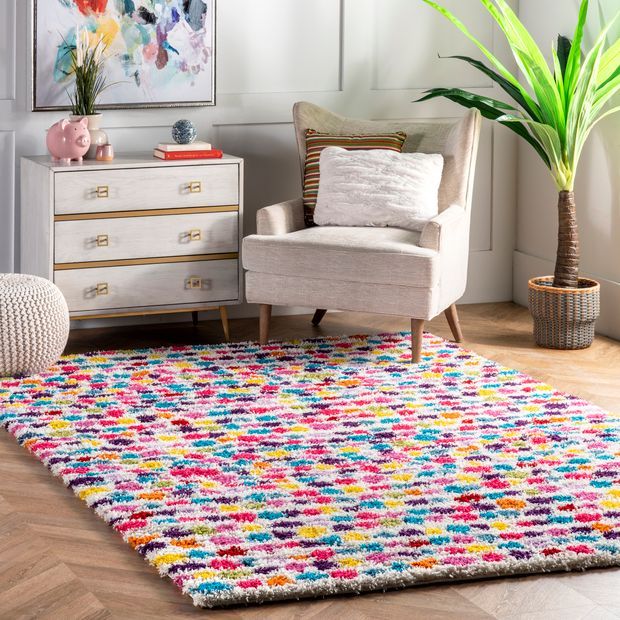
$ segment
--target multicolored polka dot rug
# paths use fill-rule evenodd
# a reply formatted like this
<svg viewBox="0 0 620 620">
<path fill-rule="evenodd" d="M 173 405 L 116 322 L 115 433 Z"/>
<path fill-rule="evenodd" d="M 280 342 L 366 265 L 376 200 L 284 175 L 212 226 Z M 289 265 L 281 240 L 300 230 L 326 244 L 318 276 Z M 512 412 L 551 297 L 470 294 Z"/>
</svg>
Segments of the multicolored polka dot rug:
<svg viewBox="0 0 620 620">
<path fill-rule="evenodd" d="M 99 353 L 66 357 L 45 375 L 0 382 L 0 423 L 152 564 L 203 607 L 404 587 L 427 582 L 620 565 L 620 417 L 426 333 L 423 363 L 411 365 L 409 333 L 278 343 L 263 347 L 251 343 Z"/>
</svg>

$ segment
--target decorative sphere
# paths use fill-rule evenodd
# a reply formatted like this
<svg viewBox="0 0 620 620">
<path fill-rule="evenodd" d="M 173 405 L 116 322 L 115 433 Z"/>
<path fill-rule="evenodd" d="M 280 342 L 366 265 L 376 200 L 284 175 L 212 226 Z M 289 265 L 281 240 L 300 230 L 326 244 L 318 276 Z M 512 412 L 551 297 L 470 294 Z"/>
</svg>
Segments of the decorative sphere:
<svg viewBox="0 0 620 620">
<path fill-rule="evenodd" d="M 190 144 L 194 142 L 197 136 L 197 131 L 194 123 L 189 120 L 181 119 L 174 123 L 172 130 L 172 136 L 175 142 L 179 144 Z"/>
</svg>

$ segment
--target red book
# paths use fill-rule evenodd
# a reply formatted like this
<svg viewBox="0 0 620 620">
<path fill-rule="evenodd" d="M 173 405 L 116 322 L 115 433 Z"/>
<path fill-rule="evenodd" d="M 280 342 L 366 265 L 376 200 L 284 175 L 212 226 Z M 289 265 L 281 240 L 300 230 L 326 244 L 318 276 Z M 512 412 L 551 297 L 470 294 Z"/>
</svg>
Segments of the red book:
<svg viewBox="0 0 620 620">
<path fill-rule="evenodd" d="M 176 160 L 199 159 L 207 159 L 222 158 L 223 152 L 218 149 L 214 149 L 198 151 L 179 151 L 165 152 L 158 149 L 155 149 L 153 153 L 155 157 L 164 160 Z"/>
</svg>

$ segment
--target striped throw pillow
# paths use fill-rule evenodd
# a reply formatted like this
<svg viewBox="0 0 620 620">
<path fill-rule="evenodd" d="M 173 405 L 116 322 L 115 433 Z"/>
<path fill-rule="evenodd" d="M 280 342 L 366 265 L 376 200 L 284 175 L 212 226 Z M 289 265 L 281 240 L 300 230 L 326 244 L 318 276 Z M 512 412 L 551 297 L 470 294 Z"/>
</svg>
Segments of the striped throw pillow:
<svg viewBox="0 0 620 620">
<path fill-rule="evenodd" d="M 306 157 L 304 171 L 303 193 L 304 215 L 306 226 L 314 226 L 313 216 L 318 194 L 320 174 L 319 167 L 320 154 L 323 149 L 330 146 L 335 146 L 350 150 L 361 150 L 384 149 L 401 153 L 407 135 L 402 132 L 386 134 L 352 135 L 333 135 L 320 133 L 312 129 L 306 129 Z"/>
</svg>

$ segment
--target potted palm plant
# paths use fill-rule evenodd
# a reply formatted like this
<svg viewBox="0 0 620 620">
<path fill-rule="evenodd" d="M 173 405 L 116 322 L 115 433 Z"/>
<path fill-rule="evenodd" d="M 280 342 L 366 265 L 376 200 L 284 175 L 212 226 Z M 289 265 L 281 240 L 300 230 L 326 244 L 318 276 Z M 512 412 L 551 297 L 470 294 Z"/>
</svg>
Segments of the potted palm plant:
<svg viewBox="0 0 620 620">
<path fill-rule="evenodd" d="M 552 67 L 548 64 L 535 41 L 505 0 L 480 0 L 505 35 L 524 81 L 519 81 L 467 28 L 455 15 L 432 0 L 423 0 L 447 18 L 480 49 L 490 65 L 467 56 L 451 56 L 467 63 L 491 78 L 512 99 L 510 103 L 475 94 L 458 88 L 436 88 L 426 91 L 420 101 L 444 97 L 465 107 L 478 109 L 484 117 L 500 123 L 516 133 L 533 147 L 550 171 L 558 190 L 558 243 L 554 275 L 535 278 L 529 281 L 529 302 L 534 321 L 534 333 L 537 344 L 551 348 L 573 349 L 589 347 L 594 337 L 594 323 L 599 314 L 600 300 L 600 285 L 593 280 L 579 277 L 579 246 L 574 191 L 574 181 L 582 149 L 592 129 L 602 118 L 620 110 L 620 106 L 610 107 L 609 102 L 620 89 L 620 39 L 607 46 L 607 33 L 619 16 L 620 12 L 602 29 L 590 51 L 583 57 L 581 50 L 589 0 L 582 0 L 573 40 L 560 35 L 552 52 Z"/>
</svg>

